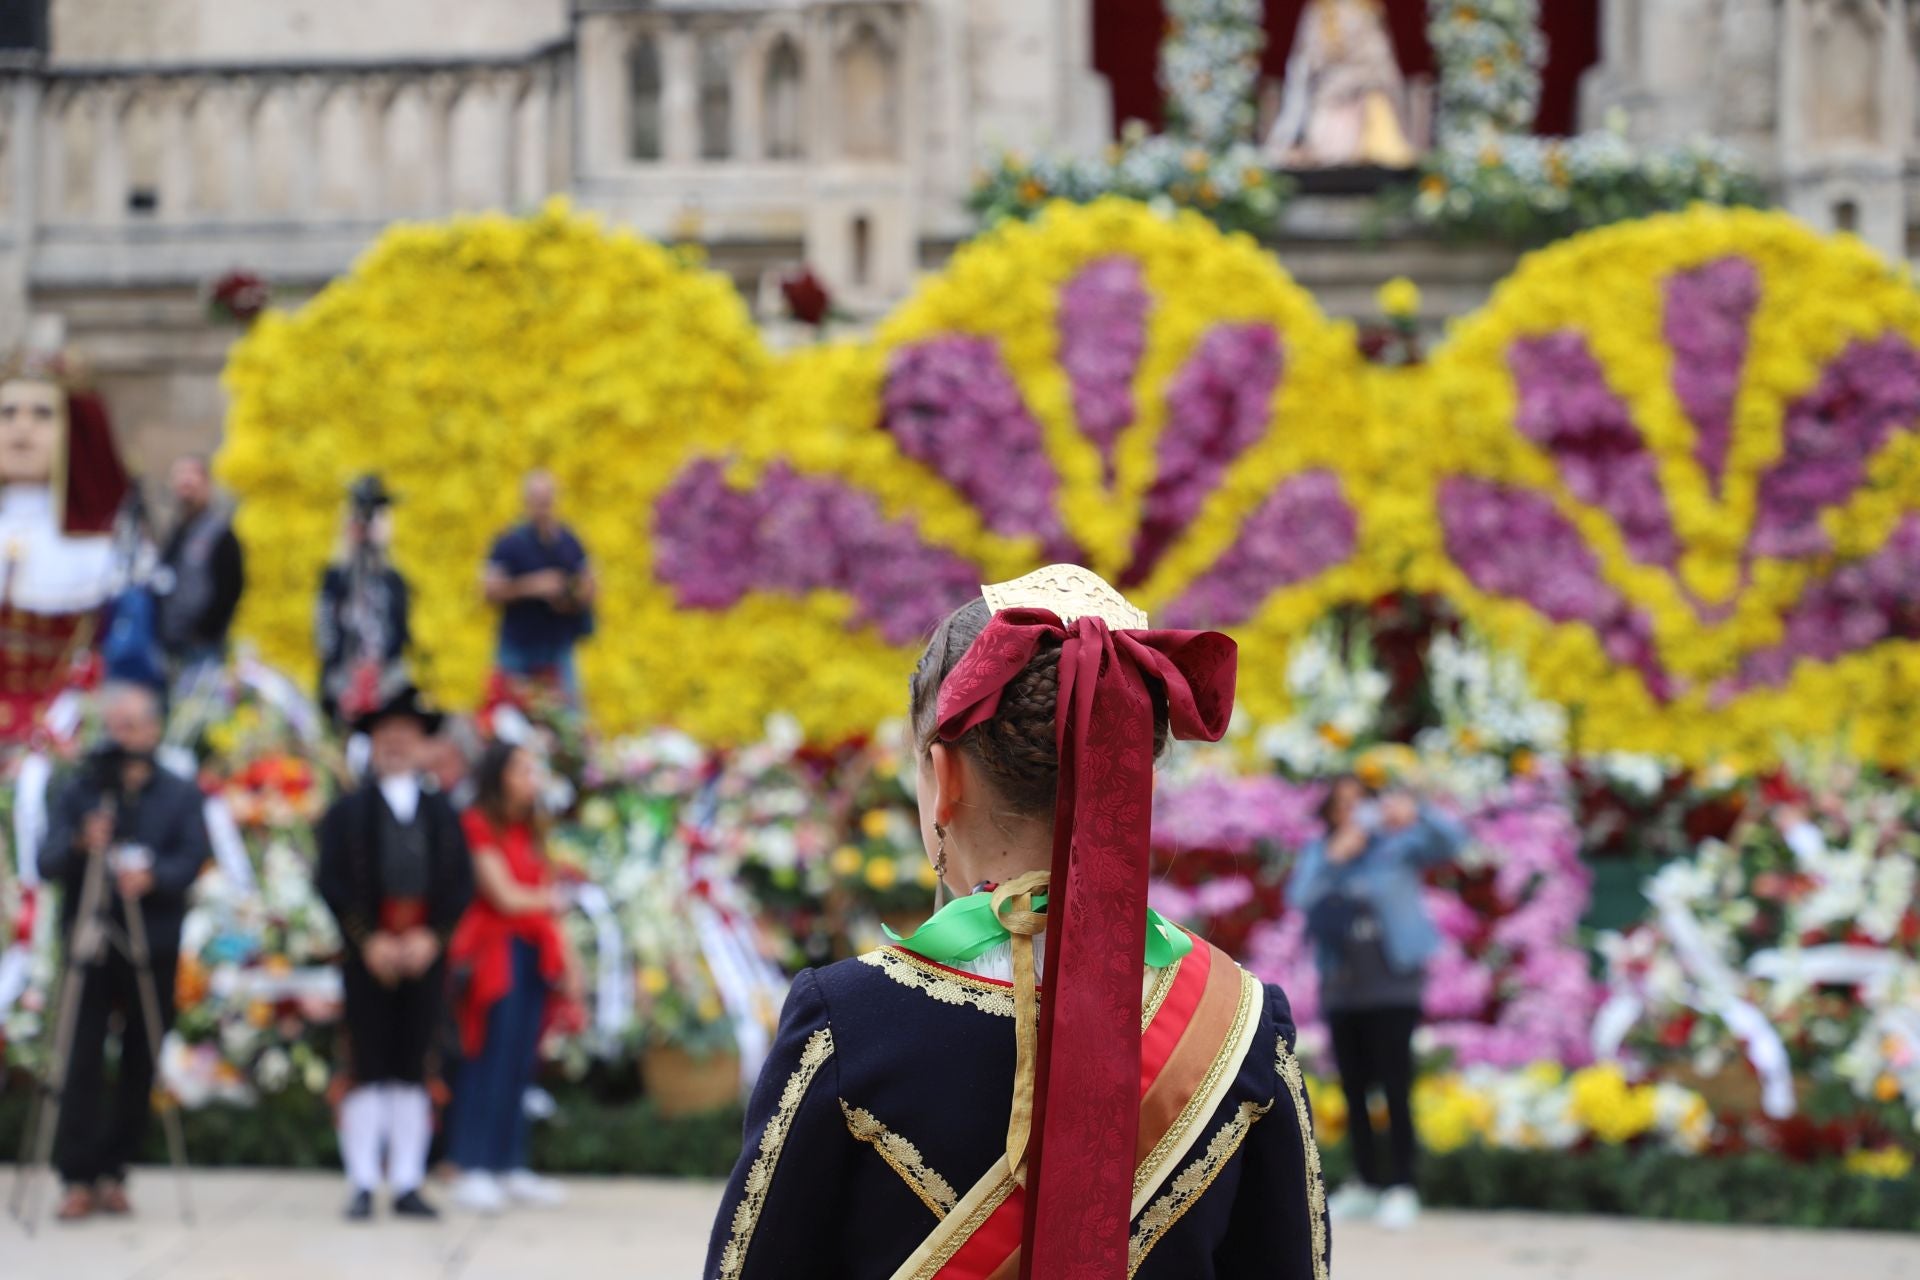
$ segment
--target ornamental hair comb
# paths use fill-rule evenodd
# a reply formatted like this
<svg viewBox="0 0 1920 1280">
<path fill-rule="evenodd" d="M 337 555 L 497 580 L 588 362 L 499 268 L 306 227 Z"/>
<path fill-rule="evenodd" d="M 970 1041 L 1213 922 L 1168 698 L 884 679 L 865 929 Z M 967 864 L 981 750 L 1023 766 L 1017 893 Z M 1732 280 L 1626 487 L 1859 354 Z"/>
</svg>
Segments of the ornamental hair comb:
<svg viewBox="0 0 1920 1280">
<path fill-rule="evenodd" d="M 1011 581 L 982 586 L 982 597 L 994 614 L 1008 609 L 1035 608 L 1051 611 L 1067 624 L 1081 617 L 1098 617 L 1114 630 L 1146 630 L 1149 624 L 1148 615 L 1125 599 L 1117 590 L 1098 575 L 1081 565 L 1053 564 Z"/>
</svg>

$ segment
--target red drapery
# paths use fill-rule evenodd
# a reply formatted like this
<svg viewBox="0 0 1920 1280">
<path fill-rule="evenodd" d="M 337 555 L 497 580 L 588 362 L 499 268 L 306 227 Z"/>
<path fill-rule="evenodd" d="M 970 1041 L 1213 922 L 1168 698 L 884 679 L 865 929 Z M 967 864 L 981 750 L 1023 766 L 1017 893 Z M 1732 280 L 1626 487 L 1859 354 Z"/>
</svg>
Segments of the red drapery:
<svg viewBox="0 0 1920 1280">
<path fill-rule="evenodd" d="M 1095 7 L 1094 59 L 1097 68 L 1111 84 L 1116 125 L 1137 117 L 1158 127 L 1163 121 L 1162 100 L 1156 77 L 1158 49 L 1166 27 L 1163 0 L 1100 0 Z M 1579 76 L 1598 59 L 1599 0 L 1556 0 L 1542 6 L 1542 25 L 1550 44 L 1537 131 L 1548 134 L 1571 134 L 1576 126 Z M 1427 0 L 1384 0 L 1401 66 L 1410 75 L 1431 74 L 1434 66 L 1425 33 Z M 1277 79 L 1282 75 L 1298 21 L 1308 0 L 1266 0 L 1268 44 L 1262 73 Z"/>
</svg>

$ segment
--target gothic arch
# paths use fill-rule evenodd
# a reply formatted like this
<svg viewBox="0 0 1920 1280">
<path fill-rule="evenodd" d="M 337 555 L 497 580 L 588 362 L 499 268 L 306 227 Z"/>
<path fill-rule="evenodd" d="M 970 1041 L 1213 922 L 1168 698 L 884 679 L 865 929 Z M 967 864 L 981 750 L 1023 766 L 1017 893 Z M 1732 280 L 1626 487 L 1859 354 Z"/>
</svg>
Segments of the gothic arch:
<svg viewBox="0 0 1920 1280">
<path fill-rule="evenodd" d="M 627 94 L 627 154 L 630 159 L 638 161 L 659 161 L 664 155 L 663 74 L 660 43 L 652 32 L 642 32 L 632 43 L 626 56 Z"/>
<path fill-rule="evenodd" d="M 773 41 L 765 60 L 762 98 L 763 120 L 762 131 L 766 158 L 773 160 L 803 159 L 806 148 L 804 109 L 804 61 L 798 44 L 790 34 L 782 33 Z"/>
<path fill-rule="evenodd" d="M 841 155 L 850 159 L 873 161 L 898 160 L 901 154 L 900 120 L 901 106 L 899 51 L 874 22 L 863 19 L 853 26 L 836 54 L 835 81 L 838 92 L 837 129 Z"/>
</svg>

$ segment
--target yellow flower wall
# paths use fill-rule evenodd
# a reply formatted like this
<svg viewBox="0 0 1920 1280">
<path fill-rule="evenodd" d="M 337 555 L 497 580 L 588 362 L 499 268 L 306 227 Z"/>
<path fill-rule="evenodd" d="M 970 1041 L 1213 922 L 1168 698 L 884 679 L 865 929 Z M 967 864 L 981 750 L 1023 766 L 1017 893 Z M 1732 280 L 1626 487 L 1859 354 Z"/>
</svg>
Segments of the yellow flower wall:
<svg viewBox="0 0 1920 1280">
<path fill-rule="evenodd" d="M 890 532 L 988 582 L 1024 572 L 1044 558 L 1043 537 L 996 518 L 950 455 L 910 449 L 888 397 L 904 364 L 955 338 L 978 342 L 1032 419 L 1060 534 L 1103 574 L 1138 576 L 1129 594 L 1162 615 L 1233 558 L 1267 499 L 1292 481 L 1314 477 L 1352 518 L 1352 551 L 1239 602 L 1243 704 L 1261 719 L 1284 713 L 1286 646 L 1328 608 L 1397 588 L 1441 593 L 1528 665 L 1540 693 L 1572 706 L 1580 745 L 1761 761 L 1782 737 L 1846 737 L 1865 755 L 1912 760 L 1904 727 L 1920 702 L 1920 646 L 1894 637 L 1795 666 L 1776 681 L 1741 676 L 1753 656 L 1782 643 L 1791 609 L 1850 559 L 1881 553 L 1920 502 L 1920 441 L 1906 421 L 1877 441 L 1853 488 L 1820 510 L 1818 552 L 1758 554 L 1769 473 L 1789 453 L 1784 422 L 1852 348 L 1879 341 L 1920 344 L 1920 297 L 1857 241 L 1821 238 L 1782 215 L 1704 210 L 1596 231 L 1534 254 L 1421 368 L 1381 370 L 1360 360 L 1350 327 L 1327 319 L 1266 249 L 1201 220 L 1112 199 L 1005 226 L 968 245 L 866 338 L 769 357 L 730 282 L 671 251 L 600 227 L 557 204 L 527 219 L 491 217 L 392 230 L 355 270 L 295 314 L 267 314 L 235 352 L 226 380 L 234 403 L 219 474 L 239 494 L 251 583 L 239 626 L 275 662 L 309 675 L 312 597 L 354 475 L 378 469 L 401 498 L 394 555 L 416 590 L 415 627 L 425 683 L 453 706 L 473 702 L 490 665 L 493 619 L 476 594 L 487 542 L 515 516 L 521 472 L 549 465 L 604 578 L 600 625 L 582 660 L 593 711 L 610 730 L 670 722 L 720 742 L 756 737 L 770 711 L 791 711 L 814 739 L 841 739 L 900 712 L 916 646 L 908 629 L 871 626 L 872 592 L 856 583 L 787 589 L 765 573 L 725 607 L 686 608 L 656 558 L 655 504 L 694 460 L 716 458 L 739 494 L 797 475 L 869 504 Z M 1516 344 L 1576 335 L 1629 420 L 1676 548 L 1669 564 L 1636 552 L 1616 510 L 1570 482 L 1569 462 L 1523 430 Z M 1623 662 L 1618 638 L 1485 583 L 1448 543 L 1442 497 L 1461 478 L 1531 496 L 1569 524 L 1624 613 L 1643 620 L 1650 659 Z M 1702 467 L 1702 428 L 1674 390 L 1689 361 L 1675 351 L 1670 281 L 1736 257 L 1754 277 L 1722 463 Z M 1107 394 L 1127 396 L 1132 415 L 1104 443 L 1088 428 L 1086 378 L 1071 352 L 1070 296 L 1091 270 L 1129 262 L 1143 299 L 1137 357 Z M 1273 334 L 1280 371 L 1251 438 L 1198 435 L 1179 407 L 1235 388 L 1186 389 L 1222 329 Z M 1159 551 L 1143 559 L 1140 533 L 1182 448 L 1219 454 Z"/>
</svg>

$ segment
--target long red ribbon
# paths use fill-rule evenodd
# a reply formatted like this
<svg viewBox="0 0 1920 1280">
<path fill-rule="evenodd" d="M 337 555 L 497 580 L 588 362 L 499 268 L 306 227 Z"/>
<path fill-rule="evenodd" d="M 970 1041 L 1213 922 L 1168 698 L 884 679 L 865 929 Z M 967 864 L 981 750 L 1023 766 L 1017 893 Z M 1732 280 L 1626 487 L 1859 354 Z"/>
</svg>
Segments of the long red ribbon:
<svg viewBox="0 0 1920 1280">
<path fill-rule="evenodd" d="M 1235 642 L 1218 632 L 1110 630 L 1102 619 L 1084 616 L 1069 626 L 1048 610 L 1019 609 L 996 614 L 942 685 L 938 709 L 940 739 L 951 742 L 995 715 L 1005 686 L 1023 670 L 1044 638 L 1060 639 L 1057 739 L 1060 764 L 1047 933 L 1048 998 L 1041 1005 L 1033 1129 L 1028 1151 L 1028 1203 L 1020 1275 L 1051 1280 L 1121 1280 L 1126 1274 L 1139 1105 L 1141 953 L 1144 942 L 1152 795 L 1154 688 L 1163 695 L 1176 738 L 1218 740 L 1231 714 L 1237 659 Z"/>
</svg>

